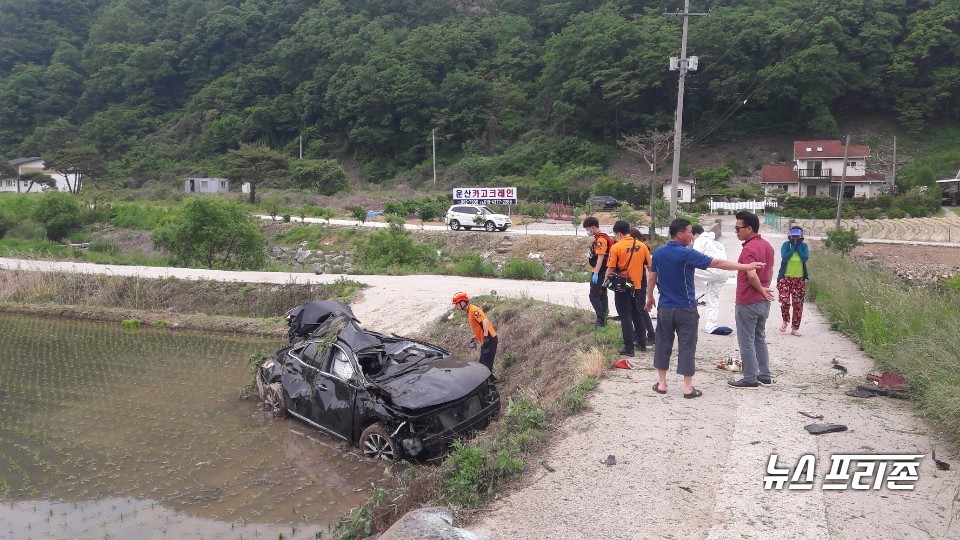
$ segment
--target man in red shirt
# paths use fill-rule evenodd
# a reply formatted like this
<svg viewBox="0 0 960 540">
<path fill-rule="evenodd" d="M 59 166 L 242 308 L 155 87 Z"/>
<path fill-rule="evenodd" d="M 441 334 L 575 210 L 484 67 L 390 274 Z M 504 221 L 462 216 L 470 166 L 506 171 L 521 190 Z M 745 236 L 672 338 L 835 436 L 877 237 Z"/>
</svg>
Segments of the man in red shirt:
<svg viewBox="0 0 960 540">
<path fill-rule="evenodd" d="M 741 211 L 736 214 L 736 233 L 743 246 L 738 262 L 745 264 L 753 262 L 761 262 L 766 265 L 758 269 L 738 272 L 737 277 L 735 316 L 738 342 L 740 350 L 743 378 L 735 381 L 728 381 L 729 385 L 735 388 L 756 388 L 761 385 L 771 385 L 774 381 L 769 366 L 769 355 L 765 337 L 765 328 L 770 309 L 770 304 L 775 297 L 770 287 L 773 274 L 774 251 L 770 243 L 759 236 L 759 216 L 747 211 Z"/>
</svg>

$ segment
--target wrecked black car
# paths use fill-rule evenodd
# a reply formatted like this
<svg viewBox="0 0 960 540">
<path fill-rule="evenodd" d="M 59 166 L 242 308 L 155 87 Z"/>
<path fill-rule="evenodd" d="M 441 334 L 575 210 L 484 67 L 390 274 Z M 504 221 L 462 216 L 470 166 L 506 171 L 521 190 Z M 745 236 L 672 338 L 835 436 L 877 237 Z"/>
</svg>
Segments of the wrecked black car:
<svg viewBox="0 0 960 540">
<path fill-rule="evenodd" d="M 359 446 L 364 456 L 388 460 L 404 458 L 427 458 L 442 453 L 452 442 L 487 426 L 500 409 L 500 396 L 486 367 L 476 362 L 453 357 L 441 347 L 413 339 L 394 335 L 388 336 L 362 329 L 349 307 L 338 301 L 310 302 L 294 309 L 287 315 L 290 342 L 258 366 L 255 378 L 257 394 L 264 407 L 279 417 L 289 414 L 327 433 Z"/>
</svg>

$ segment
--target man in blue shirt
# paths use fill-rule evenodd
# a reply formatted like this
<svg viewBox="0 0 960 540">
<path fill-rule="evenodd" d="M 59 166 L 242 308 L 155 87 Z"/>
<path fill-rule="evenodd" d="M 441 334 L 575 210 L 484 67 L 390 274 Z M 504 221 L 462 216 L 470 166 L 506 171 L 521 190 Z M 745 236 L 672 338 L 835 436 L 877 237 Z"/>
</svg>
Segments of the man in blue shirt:
<svg viewBox="0 0 960 540">
<path fill-rule="evenodd" d="M 661 395 L 667 392 L 666 377 L 675 334 L 678 340 L 677 372 L 683 376 L 683 397 L 689 399 L 702 396 L 702 392 L 692 386 L 692 378 L 695 372 L 694 358 L 698 336 L 697 331 L 699 318 L 694 281 L 695 269 L 720 268 L 726 270 L 746 272 L 764 267 L 762 262 L 742 264 L 722 259 L 708 257 L 688 247 L 693 239 L 692 225 L 688 220 L 679 218 L 672 221 L 669 228 L 670 242 L 653 252 L 649 275 L 646 309 L 650 309 L 656 305 L 653 295 L 654 286 L 659 285 L 660 296 L 655 343 L 654 366 L 658 371 L 659 381 L 653 385 L 653 390 Z"/>
</svg>

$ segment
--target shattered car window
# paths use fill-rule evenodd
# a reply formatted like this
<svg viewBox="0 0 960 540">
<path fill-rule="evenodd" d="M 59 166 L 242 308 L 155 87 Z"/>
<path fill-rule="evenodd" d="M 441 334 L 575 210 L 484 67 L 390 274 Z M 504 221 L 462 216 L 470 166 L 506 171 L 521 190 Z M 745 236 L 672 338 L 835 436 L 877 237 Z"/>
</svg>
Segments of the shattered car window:
<svg viewBox="0 0 960 540">
<path fill-rule="evenodd" d="M 332 369 L 333 374 L 345 380 L 352 380 L 355 374 L 355 370 L 344 352 L 338 349 L 337 349 L 334 355 Z"/>
<path fill-rule="evenodd" d="M 325 347 L 323 343 L 314 342 L 305 347 L 300 354 L 301 359 L 307 364 L 319 370 L 322 370 L 324 366 L 323 362 L 327 354 L 327 347 Z"/>
</svg>

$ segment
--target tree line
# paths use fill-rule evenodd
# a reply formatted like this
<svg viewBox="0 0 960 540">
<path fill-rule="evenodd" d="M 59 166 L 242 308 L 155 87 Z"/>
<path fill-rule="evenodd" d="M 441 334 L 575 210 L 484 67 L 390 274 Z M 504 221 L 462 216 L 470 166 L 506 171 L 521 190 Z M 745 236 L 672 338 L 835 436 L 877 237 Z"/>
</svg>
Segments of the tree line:
<svg viewBox="0 0 960 540">
<path fill-rule="evenodd" d="M 404 170 L 424 174 L 431 158 L 431 130 L 436 130 L 438 159 L 463 176 L 479 181 L 498 175 L 537 173 L 548 163 L 588 167 L 605 165 L 622 134 L 670 128 L 676 101 L 676 73 L 667 70 L 669 57 L 680 55 L 679 18 L 663 14 L 683 7 L 681 1 L 573 0 L 319 0 L 0 0 L 0 156 L 61 154 L 60 158 L 87 158 L 92 150 L 104 161 L 96 173 L 132 185 L 185 173 L 221 174 L 240 145 L 263 145 L 285 156 L 303 155 L 314 160 L 352 159 L 367 179 L 384 180 Z M 836 136 L 838 117 L 850 114 L 895 114 L 902 125 L 913 131 L 960 120 L 960 0 L 693 0 L 691 10 L 711 13 L 691 21 L 687 52 L 700 58 L 700 69 L 688 75 L 684 133 L 693 141 L 746 134 L 800 132 Z M 329 162 L 319 162 L 303 174 L 328 175 Z"/>
</svg>

